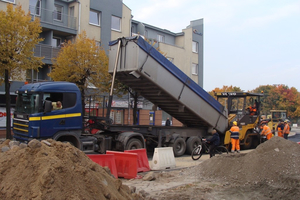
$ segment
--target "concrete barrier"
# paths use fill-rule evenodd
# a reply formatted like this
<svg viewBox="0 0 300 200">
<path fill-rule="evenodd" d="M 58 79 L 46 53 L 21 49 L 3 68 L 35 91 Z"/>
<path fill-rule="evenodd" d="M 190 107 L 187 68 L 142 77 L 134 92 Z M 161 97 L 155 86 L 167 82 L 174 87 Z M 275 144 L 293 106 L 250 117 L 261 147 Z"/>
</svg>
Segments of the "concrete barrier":
<svg viewBox="0 0 300 200">
<path fill-rule="evenodd" d="M 112 154 L 114 155 L 117 171 L 118 177 L 122 177 L 126 179 L 130 179 L 138 177 L 137 176 L 137 154 L 135 153 L 122 152 L 112 151 L 106 151 L 106 154 Z"/>
<path fill-rule="evenodd" d="M 132 150 L 125 150 L 124 152 L 132 153 L 136 153 L 137 155 L 137 164 L 138 162 L 137 172 L 145 172 L 150 171 L 150 168 L 147 155 L 146 149 L 136 149 Z"/>
<path fill-rule="evenodd" d="M 176 167 L 175 159 L 172 147 L 164 147 L 162 148 L 155 148 L 154 153 L 151 164 L 150 165 L 151 170 L 156 170 L 171 169 Z"/>
<path fill-rule="evenodd" d="M 106 166 L 110 169 L 112 175 L 116 178 L 118 178 L 118 174 L 116 166 L 115 159 L 113 154 L 109 155 L 110 154 L 87 154 L 88 157 L 93 161 L 103 167 Z"/>
</svg>

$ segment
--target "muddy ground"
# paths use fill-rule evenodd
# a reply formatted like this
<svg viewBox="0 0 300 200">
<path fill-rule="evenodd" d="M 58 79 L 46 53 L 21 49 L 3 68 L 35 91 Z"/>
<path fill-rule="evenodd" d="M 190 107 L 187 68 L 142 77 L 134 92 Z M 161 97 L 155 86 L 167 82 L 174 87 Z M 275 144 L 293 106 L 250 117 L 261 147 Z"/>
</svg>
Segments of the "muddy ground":
<svg viewBox="0 0 300 200">
<path fill-rule="evenodd" d="M 167 199 L 192 199 L 215 200 L 223 199 L 224 200 L 251 200 L 256 199 L 260 200 L 277 199 L 288 199 L 295 200 L 300 198 L 300 144 L 277 137 L 273 137 L 271 140 L 258 146 L 255 150 L 245 153 L 237 154 L 239 153 L 217 156 L 211 159 L 201 159 L 198 161 L 194 161 L 194 166 L 179 169 L 154 172 L 156 171 L 139 173 L 141 177 L 151 176 L 152 172 L 154 179 L 150 181 L 141 179 L 122 180 L 125 185 L 136 187 L 136 192 L 142 194 L 147 199 L 156 199 L 160 200 Z"/>
<path fill-rule="evenodd" d="M 0 144 L 0 199 L 30 199 L 69 200 L 112 199 L 117 200 L 170 199 L 237 200 L 260 199 L 258 200 L 278 199 L 293 200 L 299 199 L 300 195 L 300 145 L 292 141 L 277 137 L 273 137 L 272 139 L 260 145 L 255 149 L 246 153 L 221 155 L 208 159 L 203 156 L 199 161 L 194 161 L 189 157 L 178 159 L 176 164 L 181 166 L 171 170 L 154 171 L 139 173 L 137 179 L 115 179 L 110 173 L 108 167 L 102 167 L 91 160 L 82 152 L 69 144 L 49 140 L 41 142 L 34 140 L 27 145 L 7 140 Z M 184 163 L 179 161 L 185 159 Z"/>
</svg>

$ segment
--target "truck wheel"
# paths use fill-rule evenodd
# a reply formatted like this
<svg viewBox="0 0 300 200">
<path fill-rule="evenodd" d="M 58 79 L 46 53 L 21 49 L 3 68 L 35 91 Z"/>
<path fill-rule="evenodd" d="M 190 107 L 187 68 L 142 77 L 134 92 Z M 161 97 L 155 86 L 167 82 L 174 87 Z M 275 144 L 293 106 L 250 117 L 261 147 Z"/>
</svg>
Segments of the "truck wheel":
<svg viewBox="0 0 300 200">
<path fill-rule="evenodd" d="M 141 141 L 135 138 L 131 138 L 133 139 L 130 139 L 127 143 L 125 150 L 139 149 L 143 148 L 143 145 Z"/>
<path fill-rule="evenodd" d="M 196 147 L 200 144 L 201 144 L 201 141 L 199 137 L 190 137 L 187 141 L 186 149 L 186 153 L 190 155 L 191 155 L 191 154 Z"/>
<path fill-rule="evenodd" d="M 252 140 L 253 140 L 252 136 L 249 136 L 250 132 L 248 130 L 244 139 L 244 143 L 243 148 L 244 149 L 246 150 L 251 148 L 252 146 Z"/>
<path fill-rule="evenodd" d="M 174 143 L 173 143 L 168 146 L 173 147 L 174 156 L 177 157 L 181 156 L 185 153 L 186 149 L 186 143 L 184 139 L 182 138 L 177 138 Z"/>
<path fill-rule="evenodd" d="M 75 146 L 72 142 L 68 141 L 62 141 L 62 143 L 67 143 L 75 147 Z"/>
</svg>

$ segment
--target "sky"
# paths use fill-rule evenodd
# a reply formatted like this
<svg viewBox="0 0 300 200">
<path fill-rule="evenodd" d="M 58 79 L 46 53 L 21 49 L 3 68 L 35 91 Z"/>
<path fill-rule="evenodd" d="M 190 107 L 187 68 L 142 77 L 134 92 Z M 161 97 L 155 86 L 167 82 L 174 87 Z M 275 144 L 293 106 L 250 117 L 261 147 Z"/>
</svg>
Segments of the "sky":
<svg viewBox="0 0 300 200">
<path fill-rule="evenodd" d="M 204 43 L 204 79 L 203 88 L 207 91 L 211 91 L 217 87 L 221 88 L 224 86 L 236 86 L 245 91 L 252 90 L 262 85 L 284 84 L 290 88 L 295 87 L 300 93 L 300 0 L 186 0 L 145 0 L 141 1 L 131 0 L 123 0 L 123 3 L 131 9 L 134 21 L 135 20 L 145 23 L 177 33 L 182 32 L 193 20 L 200 19 L 204 19 L 204 31 L 203 35 Z"/>
</svg>

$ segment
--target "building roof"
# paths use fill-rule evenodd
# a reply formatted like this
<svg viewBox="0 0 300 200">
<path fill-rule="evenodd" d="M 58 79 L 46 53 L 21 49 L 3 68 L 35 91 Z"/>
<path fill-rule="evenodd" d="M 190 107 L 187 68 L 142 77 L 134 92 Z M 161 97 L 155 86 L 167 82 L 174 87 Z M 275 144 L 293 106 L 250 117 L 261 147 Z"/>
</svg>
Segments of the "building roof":
<svg viewBox="0 0 300 200">
<path fill-rule="evenodd" d="M 132 19 L 132 23 L 138 24 L 141 23 L 147 28 L 162 32 L 173 36 L 180 36 L 185 34 L 183 32 L 177 33 L 172 32 L 166 29 L 162 29 L 158 27 L 153 26 L 139 21 L 133 20 Z"/>
</svg>

